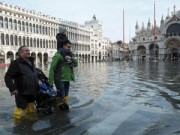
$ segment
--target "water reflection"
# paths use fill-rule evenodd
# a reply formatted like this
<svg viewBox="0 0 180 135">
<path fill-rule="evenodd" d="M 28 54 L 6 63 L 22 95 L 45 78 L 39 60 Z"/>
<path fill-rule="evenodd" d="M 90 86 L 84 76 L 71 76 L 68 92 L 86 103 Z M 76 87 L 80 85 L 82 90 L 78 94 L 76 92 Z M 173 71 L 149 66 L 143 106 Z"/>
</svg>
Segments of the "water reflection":
<svg viewBox="0 0 180 135">
<path fill-rule="evenodd" d="M 49 116 L 45 116 L 42 114 L 38 114 L 36 118 L 32 120 L 25 120 L 19 123 L 14 123 L 11 113 L 14 107 L 14 99 L 10 96 L 9 92 L 5 86 L 3 78 L 5 72 L 8 68 L 0 68 L 0 73 L 2 77 L 0 81 L 1 88 L 0 95 L 4 95 L 0 97 L 0 109 L 1 107 L 0 116 L 0 121 L 4 125 L 0 124 L 0 134 L 66 134 L 94 134 L 98 133 L 113 134 L 119 134 L 120 132 L 124 135 L 136 134 L 149 135 L 153 132 L 153 135 L 162 135 L 174 133 L 174 134 L 179 133 L 179 128 L 177 124 L 180 120 L 180 94 L 179 88 L 180 86 L 180 64 L 176 61 L 170 62 L 161 62 L 157 63 L 141 62 L 124 62 L 94 63 L 83 63 L 79 64 L 78 68 L 75 68 L 76 82 L 71 82 L 70 101 L 70 105 L 71 111 L 68 113 L 64 113 L 56 109 L 54 114 Z M 48 74 L 48 65 L 42 68 L 46 75 Z M 168 121 L 173 121 L 173 123 L 168 123 Z M 105 130 L 104 127 L 108 127 Z"/>
</svg>

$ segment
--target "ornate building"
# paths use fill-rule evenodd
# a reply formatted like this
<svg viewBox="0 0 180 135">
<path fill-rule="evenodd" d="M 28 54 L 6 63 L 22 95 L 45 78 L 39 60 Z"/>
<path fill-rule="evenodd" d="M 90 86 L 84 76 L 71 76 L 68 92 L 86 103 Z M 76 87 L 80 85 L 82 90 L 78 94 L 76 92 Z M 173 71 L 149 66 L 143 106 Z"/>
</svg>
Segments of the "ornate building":
<svg viewBox="0 0 180 135">
<path fill-rule="evenodd" d="M 17 50 L 20 46 L 25 45 L 29 47 L 31 51 L 31 55 L 36 58 L 36 64 L 44 65 L 46 63 L 50 62 L 55 52 L 57 51 L 56 46 L 56 39 L 55 37 L 59 30 L 59 27 L 64 27 L 68 30 L 67 35 L 73 45 L 72 49 L 75 55 L 80 61 L 87 62 L 100 60 L 107 59 L 108 53 L 105 48 L 110 45 L 110 40 L 103 37 L 102 26 L 95 29 L 94 28 L 100 25 L 98 21 L 94 19 L 88 23 L 87 22 L 83 25 L 78 24 L 78 23 L 56 18 L 51 16 L 45 15 L 40 12 L 35 12 L 34 10 L 30 10 L 20 7 L 3 3 L 4 2 L 0 2 L 0 59 L 0 63 L 10 63 L 10 61 L 16 58 L 17 54 Z M 93 50 L 95 49 L 97 44 L 98 49 Z M 95 38 L 97 34 L 98 34 L 98 38 Z M 92 25 L 90 22 L 93 22 Z"/>
<path fill-rule="evenodd" d="M 174 10 L 170 16 L 169 14 L 169 10 L 165 20 L 162 15 L 160 26 L 161 27 L 156 26 L 156 24 L 154 28 L 149 19 L 146 29 L 143 22 L 141 29 L 137 21 L 135 28 L 135 37 L 133 37 L 129 44 L 130 56 L 131 60 L 150 60 L 155 58 L 161 60 L 176 59 L 180 59 L 180 11 L 175 12 L 175 7 L 174 5 Z"/>
<path fill-rule="evenodd" d="M 94 15 L 92 20 L 90 21 L 86 21 L 85 23 L 85 27 L 89 28 L 90 29 L 91 29 L 90 39 L 91 49 L 91 54 L 90 52 L 91 57 L 91 61 L 97 61 L 106 60 L 108 59 L 110 55 L 107 49 L 108 48 L 111 46 L 111 43 L 109 39 L 104 37 L 103 38 L 102 24 L 98 21 L 100 20 L 97 20 L 95 15 Z"/>
</svg>

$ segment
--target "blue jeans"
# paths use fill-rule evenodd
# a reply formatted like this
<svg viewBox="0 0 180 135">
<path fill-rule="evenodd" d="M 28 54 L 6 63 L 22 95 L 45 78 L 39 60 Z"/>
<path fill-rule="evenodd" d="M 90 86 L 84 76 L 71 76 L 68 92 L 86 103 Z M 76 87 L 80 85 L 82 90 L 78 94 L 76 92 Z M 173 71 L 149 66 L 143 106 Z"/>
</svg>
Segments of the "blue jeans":
<svg viewBox="0 0 180 135">
<path fill-rule="evenodd" d="M 69 92 L 70 82 L 69 81 L 65 81 L 65 82 L 59 80 L 55 80 L 55 84 L 57 91 L 57 95 L 61 98 L 63 99 L 66 95 L 67 97 Z"/>
</svg>

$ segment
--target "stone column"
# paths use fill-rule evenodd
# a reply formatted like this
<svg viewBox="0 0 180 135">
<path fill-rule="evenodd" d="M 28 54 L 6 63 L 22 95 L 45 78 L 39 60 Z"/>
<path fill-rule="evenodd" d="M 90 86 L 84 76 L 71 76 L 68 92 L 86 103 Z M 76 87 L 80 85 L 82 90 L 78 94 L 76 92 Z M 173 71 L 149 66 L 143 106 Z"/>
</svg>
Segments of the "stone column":
<svg viewBox="0 0 180 135">
<path fill-rule="evenodd" d="M 44 66 L 44 55 L 42 53 L 42 62 L 41 63 L 43 68 Z"/>
</svg>

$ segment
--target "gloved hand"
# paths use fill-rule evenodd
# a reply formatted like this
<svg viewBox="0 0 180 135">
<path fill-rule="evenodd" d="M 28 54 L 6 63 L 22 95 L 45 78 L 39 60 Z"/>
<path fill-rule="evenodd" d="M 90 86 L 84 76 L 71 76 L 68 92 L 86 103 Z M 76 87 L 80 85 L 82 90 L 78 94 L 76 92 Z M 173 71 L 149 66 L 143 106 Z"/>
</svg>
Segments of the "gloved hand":
<svg viewBox="0 0 180 135">
<path fill-rule="evenodd" d="M 11 92 L 11 96 L 16 95 L 18 95 L 18 90 L 13 90 L 15 91 Z"/>
</svg>

